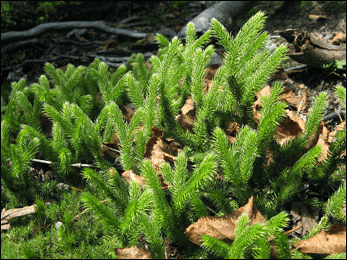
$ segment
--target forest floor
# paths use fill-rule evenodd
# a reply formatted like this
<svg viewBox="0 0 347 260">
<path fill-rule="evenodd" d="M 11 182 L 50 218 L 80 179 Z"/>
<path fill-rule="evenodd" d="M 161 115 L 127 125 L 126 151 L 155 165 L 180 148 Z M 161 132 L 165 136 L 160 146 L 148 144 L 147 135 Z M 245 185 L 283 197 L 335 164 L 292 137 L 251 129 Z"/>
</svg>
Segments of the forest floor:
<svg viewBox="0 0 347 260">
<path fill-rule="evenodd" d="M 97 44 L 88 48 L 76 46 L 69 47 L 58 45 L 58 41 L 68 41 L 67 32 L 61 31 L 44 34 L 45 39 L 39 40 L 46 43 L 46 49 L 39 47 L 24 48 L 8 53 L 3 54 L 1 60 L 1 83 L 2 87 L 1 102 L 6 101 L 9 94 L 11 81 L 17 81 L 23 77 L 27 79 L 29 85 L 36 82 L 40 75 L 44 73 L 43 68 L 44 61 L 48 61 L 62 54 L 60 58 L 53 61 L 54 66 L 64 68 L 69 62 L 76 66 L 89 64 L 92 59 L 87 62 L 83 62 L 79 59 L 69 57 L 80 57 L 84 55 L 93 53 L 102 56 L 108 56 L 129 57 L 131 53 L 143 52 L 146 59 L 156 52 L 157 48 L 152 39 L 143 41 L 124 37 L 114 37 L 102 32 L 92 30 L 78 40 Z M 113 26 L 132 16 L 134 20 L 117 27 L 153 34 L 159 31 L 171 30 L 171 33 L 176 33 L 190 20 L 207 8 L 199 2 L 192 2 L 189 6 L 185 5 L 175 8 L 166 2 L 160 2 L 148 5 L 142 3 L 120 4 L 115 7 L 104 8 L 108 5 L 95 5 L 83 2 L 78 8 L 66 8 L 68 14 L 59 14 L 59 10 L 46 22 L 55 22 L 54 18 L 66 16 L 78 20 L 103 20 Z M 346 33 L 346 15 L 345 11 L 346 2 L 324 2 L 314 1 L 312 2 L 261 2 L 253 8 L 243 20 L 237 21 L 235 32 L 257 11 L 262 10 L 268 14 L 265 30 L 272 36 L 276 35 L 275 31 L 293 28 L 305 31 L 318 33 L 328 43 L 337 32 Z M 330 69 L 320 69 L 308 67 L 304 69 L 291 71 L 279 77 L 284 86 L 292 89 L 294 96 L 299 97 L 302 91 L 299 86 L 304 85 L 307 92 L 307 106 L 303 113 L 307 113 L 315 97 L 322 91 L 328 92 L 329 104 L 326 114 L 338 110 L 338 105 L 333 91 L 337 85 L 346 86 L 346 77 L 342 70 L 337 72 Z M 289 59 L 283 63 L 284 70 L 301 64 L 293 60 Z M 309 14 L 324 16 L 316 20 L 307 18 Z M 278 45 L 286 41 L 274 37 L 273 42 Z M 8 28 L 6 25 L 1 28 Z"/>
<path fill-rule="evenodd" d="M 117 50 L 118 56 L 128 57 L 133 53 L 144 53 L 147 58 L 156 54 L 157 47 L 137 39 L 133 39 L 125 37 L 112 37 L 108 34 L 100 31 L 90 30 L 83 38 L 89 43 L 99 43 L 88 49 L 72 47 L 62 48 L 58 41 L 69 41 L 67 35 L 68 31 L 46 33 L 41 39 L 47 47 L 28 47 L 7 53 L 2 54 L 1 63 L 1 103 L 6 105 L 10 90 L 10 82 L 26 78 L 29 84 L 37 82 L 40 75 L 44 74 L 43 63 L 34 62 L 35 59 L 50 61 L 51 58 L 61 54 L 66 55 L 51 62 L 57 67 L 64 68 L 69 62 L 76 66 L 89 64 L 93 61 L 84 62 L 70 57 L 86 54 L 113 55 Z M 271 36 L 276 35 L 275 31 L 293 28 L 319 33 L 328 43 L 337 31 L 346 33 L 346 2 L 319 2 L 315 1 L 307 2 L 272 2 L 262 1 L 242 21 L 238 21 L 238 28 L 256 12 L 262 10 L 268 13 L 268 17 L 265 28 Z M 93 5 L 94 2 L 83 2 L 82 6 L 70 11 L 76 19 L 85 20 L 87 16 L 91 20 L 105 20 L 109 25 L 114 25 L 129 17 L 145 17 L 125 24 L 123 28 L 149 33 L 152 33 L 169 28 L 176 33 L 190 20 L 204 10 L 205 6 L 198 2 L 176 8 L 170 7 L 168 2 L 157 2 L 147 7 L 140 3 L 119 5 L 117 10 L 110 8 L 108 12 L 101 10 L 100 0 L 97 5 Z M 325 91 L 328 96 L 329 104 L 326 114 L 337 111 L 338 105 L 334 92 L 336 86 L 340 85 L 346 87 L 346 76 L 345 71 L 307 67 L 303 69 L 298 69 L 278 74 L 278 78 L 282 82 L 284 87 L 292 89 L 295 98 L 301 98 L 303 85 L 307 94 L 307 106 L 302 112 L 302 116 L 306 115 L 311 106 L 314 99 L 320 92 Z M 78 188 L 69 195 L 64 195 L 60 198 L 72 203 L 76 209 L 81 208 L 80 203 L 77 199 Z M 295 61 L 289 59 L 281 65 L 286 69 L 301 65 Z M 338 118 L 327 122 L 331 132 L 342 121 Z M 15 241 L 16 233 L 2 235 L 2 246 L 5 239 Z M 107 249 L 102 248 L 94 254 L 88 251 L 88 257 L 102 256 Z M 324 15 L 327 17 L 314 20 L 308 18 L 308 14 Z M 64 214 L 69 209 L 69 205 L 61 205 L 60 211 Z M 273 43 L 278 44 L 285 42 L 283 39 L 273 38 Z M 58 257 L 44 251 L 41 257 Z M 98 237 L 102 230 L 98 227 L 97 234 L 92 234 Z M 64 17 L 63 13 L 56 12 L 57 17 Z M 28 255 L 30 257 L 30 249 L 26 248 Z M 46 22 L 54 22 L 58 20 L 49 20 Z M 81 38 L 76 41 L 84 42 Z M 35 258 L 40 256 L 34 253 Z M 12 254 L 6 254 L 7 258 Z M 85 229 L 89 228 L 86 223 Z M 13 226 L 17 223 L 13 221 Z M 17 224 L 21 224 L 19 220 Z"/>
</svg>

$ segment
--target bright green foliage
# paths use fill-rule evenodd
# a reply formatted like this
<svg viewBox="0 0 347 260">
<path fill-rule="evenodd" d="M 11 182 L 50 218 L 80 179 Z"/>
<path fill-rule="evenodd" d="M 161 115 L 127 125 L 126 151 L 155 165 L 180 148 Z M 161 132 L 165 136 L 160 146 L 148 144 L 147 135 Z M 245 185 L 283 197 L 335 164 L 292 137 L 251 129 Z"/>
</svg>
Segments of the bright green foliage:
<svg viewBox="0 0 347 260">
<path fill-rule="evenodd" d="M 254 259 L 266 259 L 270 258 L 270 246 L 267 241 L 266 238 L 261 238 L 263 239 L 258 239 L 260 240 L 256 243 L 260 246 L 254 248 Z"/>
<path fill-rule="evenodd" d="M 332 255 L 327 256 L 325 259 L 346 259 L 346 252 L 342 252 L 344 253 L 340 253 Z"/>
<path fill-rule="evenodd" d="M 339 99 L 340 101 L 340 105 L 341 105 L 343 110 L 346 111 L 346 88 L 342 87 L 343 86 L 340 86 L 336 87 L 335 93 Z"/>
<path fill-rule="evenodd" d="M 270 237 L 279 233 L 279 237 L 283 237 L 283 233 L 282 228 L 286 226 L 289 219 L 286 213 L 282 212 L 281 213 L 269 220 L 267 224 L 259 223 L 249 226 L 250 220 L 247 215 L 243 214 L 239 218 L 235 229 L 234 240 L 231 246 L 225 243 L 207 235 L 203 235 L 202 239 L 204 242 L 202 246 L 217 255 L 229 259 L 240 259 L 250 257 L 253 252 L 255 258 L 268 258 L 270 254 L 270 250 L 268 242 L 266 240 Z M 288 243 L 283 245 L 278 244 L 283 252 L 283 247 L 288 247 Z"/>
<path fill-rule="evenodd" d="M 346 128 L 338 132 L 325 160 L 317 164 L 322 149 L 319 145 L 307 150 L 308 141 L 315 133 L 327 106 L 326 93 L 319 93 L 308 115 L 304 132 L 282 146 L 274 139 L 276 128 L 285 117 L 286 104 L 278 100 L 283 90 L 281 83 L 274 83 L 269 95 L 261 98 L 260 120 L 257 124 L 253 118 L 253 108 L 254 98 L 285 58 L 287 47 L 281 46 L 271 53 L 264 46 L 268 36 L 263 30 L 266 16 L 260 11 L 250 19 L 236 36 L 232 37 L 216 19 L 211 20 L 211 29 L 198 38 L 193 23 L 188 24 L 185 43 L 176 37 L 169 41 L 162 35 L 155 37 L 160 47 L 157 54 L 145 62 L 142 54 L 133 54 L 128 62 L 113 73 L 109 72 L 106 64 L 97 59 L 87 67 L 69 65 L 65 72 L 48 63 L 44 66 L 47 76 L 42 75 L 38 82 L 29 87 L 24 80 L 12 84 L 12 92 L 7 107 L 2 109 L 1 134 L 1 179 L 6 193 L 2 191 L 2 203 L 11 199 L 23 205 L 35 199 L 33 191 L 39 189 L 38 185 L 29 178 L 28 171 L 32 164 L 31 159 L 51 160 L 54 171 L 62 181 L 73 179 L 81 183 L 80 171 L 71 165 L 77 163 L 91 163 L 96 169 L 84 169 L 82 173 L 88 186 L 82 196 L 83 203 L 92 212 L 96 222 L 108 231 L 107 243 L 121 247 L 140 246 L 146 243 L 154 257 L 165 258 L 164 238 L 177 243 L 181 249 L 189 248 L 191 255 L 207 255 L 198 253 L 199 248 L 193 247 L 184 234 L 185 229 L 200 217 L 210 215 L 222 216 L 232 212 L 245 203 L 253 196 L 256 206 L 267 220 L 266 224 L 248 225 L 250 221 L 246 216 L 241 216 L 236 227 L 234 242 L 230 245 L 207 236 L 203 236 L 204 247 L 218 256 L 233 258 L 266 258 L 270 255 L 268 239 L 273 236 L 281 257 L 286 258 L 292 257 L 283 229 L 289 219 L 284 213 L 303 191 L 304 184 L 309 182 L 321 194 L 309 193 L 303 203 L 312 207 L 322 207 L 326 213 L 345 223 L 347 214 L 341 209 L 346 199 L 345 170 Z M 161 169 L 154 169 L 149 160 L 143 158 L 153 125 L 163 130 L 164 138 L 172 137 L 182 145 L 183 149 L 172 166 L 163 162 Z M 226 49 L 224 62 L 217 71 L 211 86 L 205 88 L 205 71 L 214 52 L 214 46 L 208 44 L 213 36 Z M 71 214 L 67 213 L 62 218 L 66 229 L 57 229 L 57 246 L 72 252 L 74 237 Z M 176 119 L 188 97 L 192 97 L 196 114 L 192 131 L 185 131 Z M 119 158 L 109 162 L 102 154 L 102 143 L 118 144 Z M 230 143 L 225 133 L 229 122 L 237 122 L 240 127 L 234 142 Z M 144 179 L 145 186 L 136 182 L 128 183 L 119 174 L 130 170 Z M 336 93 L 344 110 L 346 109 L 345 88 L 337 87 Z M 133 106 L 135 112 L 130 120 L 123 118 L 124 105 Z M 159 170 L 168 187 L 164 190 L 158 176 Z M 43 127 L 42 120 L 49 118 L 49 131 Z M 274 161 L 266 166 L 270 152 Z M 138 237 L 143 237 L 145 242 L 139 242 Z M 26 255 L 32 255 L 29 246 Z M 217 180 L 217 171 L 221 178 Z"/>
<path fill-rule="evenodd" d="M 326 214 L 333 214 L 331 215 L 344 223 L 346 223 L 346 213 L 344 203 L 345 205 L 346 199 L 346 182 L 344 181 L 340 186 L 336 192 L 331 196 L 325 204 L 324 206 L 324 210 Z"/>
<path fill-rule="evenodd" d="M 321 92 L 316 98 L 309 114 L 307 119 L 305 131 L 304 135 L 306 138 L 310 138 L 314 133 L 319 125 L 320 121 L 324 114 L 324 112 L 327 106 L 326 97 L 326 93 L 322 92 Z"/>
<path fill-rule="evenodd" d="M 287 237 L 283 232 L 278 232 L 275 240 L 275 244 L 277 248 L 276 252 L 277 251 L 279 253 L 279 257 L 282 259 L 290 259 L 291 257 L 290 250 L 288 242 L 288 238 Z"/>
<path fill-rule="evenodd" d="M 275 82 L 271 90 L 271 95 L 263 97 L 261 102 L 262 108 L 261 115 L 258 126 L 258 131 L 259 141 L 262 143 L 259 145 L 263 145 L 267 146 L 271 142 L 272 138 L 275 133 L 276 127 L 284 116 L 284 109 L 286 108 L 286 104 L 282 102 L 278 102 L 279 97 L 282 92 L 281 84 Z"/>
<path fill-rule="evenodd" d="M 214 175 L 216 166 L 213 155 L 208 155 L 184 185 L 178 186 L 179 190 L 172 192 L 172 207 L 166 199 L 165 195 L 155 171 L 148 160 L 143 161 L 141 167 L 141 175 L 145 177 L 146 185 L 142 191 L 137 182 L 132 182 L 130 188 L 120 176 L 109 175 L 109 181 L 105 182 L 96 172 L 90 169 L 84 169 L 84 175 L 88 181 L 94 184 L 97 190 L 102 191 L 103 196 L 109 198 L 107 204 L 100 203 L 94 196 L 89 193 L 84 193 L 83 198 L 84 203 L 90 208 L 94 210 L 99 220 L 116 232 L 115 235 L 123 241 L 122 246 L 129 246 L 134 243 L 139 235 L 143 234 L 148 238 L 147 241 L 154 249 L 153 253 L 163 258 L 163 240 L 161 232 L 165 232 L 172 239 L 176 239 L 184 234 L 177 234 L 177 231 L 183 228 L 181 223 L 176 220 L 184 213 L 184 209 L 189 206 L 189 199 L 198 201 L 202 195 L 196 191 L 210 183 L 202 181 Z M 182 164 L 187 164 L 185 156 L 180 155 L 181 159 L 176 164 L 178 169 L 182 169 Z M 174 176 L 172 182 L 177 183 Z M 117 188 L 117 189 L 112 188 L 109 184 Z M 164 168 L 169 166 L 162 165 Z M 148 216 L 148 212 L 152 213 Z"/>
<path fill-rule="evenodd" d="M 265 42 L 268 38 L 267 33 L 262 31 L 264 25 L 265 17 L 264 13 L 259 12 L 248 21 L 233 40 L 222 25 L 216 19 L 212 20 L 212 25 L 216 36 L 222 45 L 226 49 L 225 58 L 225 63 L 221 73 L 217 73 L 214 80 L 223 86 L 223 91 L 232 96 L 222 103 L 226 111 L 230 111 L 232 114 L 236 114 L 236 121 L 242 124 L 252 124 L 252 111 L 251 107 L 253 103 L 255 94 L 261 89 L 280 64 L 284 57 L 286 50 L 286 46 L 282 45 L 271 54 L 264 46 Z M 233 112 L 229 110 L 236 105 Z"/>
<path fill-rule="evenodd" d="M 248 185 L 249 180 L 252 175 L 253 169 L 253 163 L 258 153 L 256 144 L 256 132 L 246 125 L 243 129 L 242 127 L 232 147 L 230 147 L 228 140 L 225 135 L 220 128 L 216 128 L 214 132 L 215 135 L 216 151 L 219 151 L 220 164 L 221 164 L 226 179 L 231 183 L 233 187 L 237 187 L 235 195 L 238 199 L 244 203 L 246 202 L 251 194 Z"/>
</svg>

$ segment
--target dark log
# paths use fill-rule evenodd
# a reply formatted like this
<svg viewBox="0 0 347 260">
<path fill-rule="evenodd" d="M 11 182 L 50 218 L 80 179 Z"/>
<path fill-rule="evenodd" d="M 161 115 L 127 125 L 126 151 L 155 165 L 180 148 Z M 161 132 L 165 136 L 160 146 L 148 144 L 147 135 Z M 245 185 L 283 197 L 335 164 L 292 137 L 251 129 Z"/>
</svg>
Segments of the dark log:
<svg viewBox="0 0 347 260">
<path fill-rule="evenodd" d="M 306 32 L 307 31 L 301 31 L 297 29 L 288 29 L 284 31 L 274 31 L 287 40 L 288 42 L 293 44 L 292 48 L 289 51 L 289 57 L 298 62 L 314 67 L 320 68 L 324 65 L 333 63 L 337 60 L 341 60 L 346 59 L 346 46 L 331 45 L 319 39 L 315 34 Z"/>
<path fill-rule="evenodd" d="M 248 12 L 257 3 L 254 1 L 222 1 L 212 6 L 201 13 L 192 20 L 190 22 L 194 23 L 196 30 L 198 34 L 202 34 L 208 30 L 210 26 L 211 19 L 214 18 L 216 19 L 224 25 L 228 31 L 234 29 L 238 18 Z M 184 38 L 187 25 L 185 25 L 181 30 L 177 36 Z"/>
</svg>

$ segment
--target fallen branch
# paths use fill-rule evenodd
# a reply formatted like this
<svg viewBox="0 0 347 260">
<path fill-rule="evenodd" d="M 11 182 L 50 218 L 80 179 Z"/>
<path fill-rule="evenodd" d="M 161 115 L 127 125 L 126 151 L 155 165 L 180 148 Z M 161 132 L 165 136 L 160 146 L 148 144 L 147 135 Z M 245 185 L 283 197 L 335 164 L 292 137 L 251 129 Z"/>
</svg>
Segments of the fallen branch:
<svg viewBox="0 0 347 260">
<path fill-rule="evenodd" d="M 70 166 L 79 168 L 86 167 L 92 168 L 96 166 L 89 164 L 75 163 L 77 164 L 71 164 Z M 44 160 L 34 159 L 30 159 L 31 161 L 39 163 L 48 164 L 50 166 L 52 166 L 54 163 L 50 161 Z"/>
<path fill-rule="evenodd" d="M 320 68 L 324 65 L 333 63 L 337 60 L 341 60 L 346 59 L 346 46 L 331 45 L 320 40 L 315 34 L 309 33 L 305 31 L 301 31 L 297 29 L 288 29 L 284 31 L 274 31 L 279 34 L 289 42 L 293 44 L 293 48 L 289 52 L 289 57 L 298 62 L 314 67 Z"/>
<path fill-rule="evenodd" d="M 42 24 L 28 30 L 15 32 L 15 31 L 3 33 L 1 35 L 1 45 L 6 46 L 2 48 L 2 54 L 3 52 L 3 48 L 6 48 L 7 45 L 13 44 L 18 41 L 22 41 L 28 39 L 41 35 L 47 32 L 55 31 L 60 30 L 70 30 L 80 28 L 89 28 L 98 29 L 109 33 L 114 34 L 122 35 L 127 37 L 139 39 L 146 38 L 147 34 L 145 33 L 139 33 L 135 31 L 124 29 L 114 28 L 109 26 L 103 21 L 95 21 L 91 22 L 81 21 L 75 22 L 59 22 Z M 6 50 L 10 49 L 8 46 Z"/>
<path fill-rule="evenodd" d="M 15 218 L 32 214 L 36 213 L 36 204 L 34 204 L 30 206 L 21 207 L 23 208 L 18 208 L 10 209 L 4 208 L 1 213 L 1 230 L 9 230 L 11 229 L 11 225 L 9 224 L 9 220 Z M 46 205 L 50 204 L 50 202 L 45 202 Z"/>
</svg>

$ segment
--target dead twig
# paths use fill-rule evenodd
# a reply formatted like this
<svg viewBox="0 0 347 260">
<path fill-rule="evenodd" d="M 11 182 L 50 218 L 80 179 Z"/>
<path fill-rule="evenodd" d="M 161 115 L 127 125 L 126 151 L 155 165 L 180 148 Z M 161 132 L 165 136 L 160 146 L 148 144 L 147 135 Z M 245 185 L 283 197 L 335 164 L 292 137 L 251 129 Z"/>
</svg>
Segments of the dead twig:
<svg viewBox="0 0 347 260">
<path fill-rule="evenodd" d="M 19 41 L 23 41 L 27 39 L 31 39 L 38 36 L 48 32 L 60 30 L 70 30 L 80 28 L 87 28 L 98 29 L 109 33 L 114 34 L 122 35 L 127 37 L 139 39 L 146 38 L 147 34 L 145 33 L 139 33 L 135 31 L 131 30 L 115 28 L 109 26 L 103 21 L 95 21 L 91 22 L 81 21 L 74 22 L 63 22 L 47 23 L 39 25 L 31 29 L 25 31 L 11 32 L 1 33 L 1 45 L 5 47 L 1 47 L 1 53 L 11 50 L 13 45 Z"/>
</svg>

